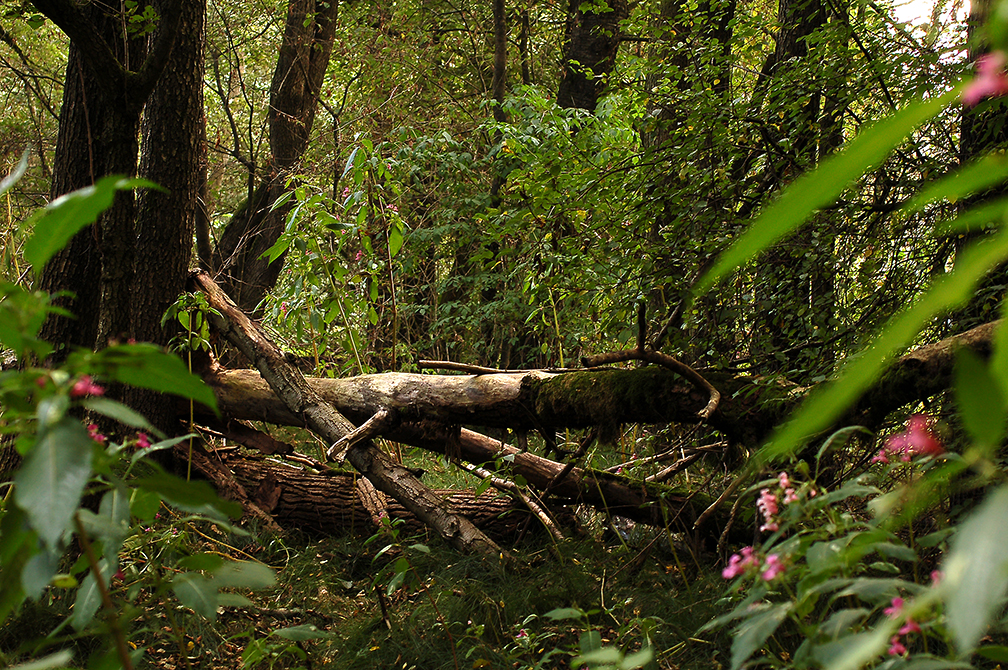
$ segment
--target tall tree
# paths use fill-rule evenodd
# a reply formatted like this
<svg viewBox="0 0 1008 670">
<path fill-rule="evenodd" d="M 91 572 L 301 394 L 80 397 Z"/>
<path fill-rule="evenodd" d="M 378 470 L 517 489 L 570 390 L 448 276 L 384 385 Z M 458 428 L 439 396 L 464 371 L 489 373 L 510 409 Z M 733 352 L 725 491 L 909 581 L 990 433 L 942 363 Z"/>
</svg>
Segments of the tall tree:
<svg viewBox="0 0 1008 670">
<path fill-rule="evenodd" d="M 40 0 L 34 5 L 68 35 L 71 40 L 51 192 L 55 196 L 87 185 L 108 174 L 135 175 L 136 169 L 140 116 L 145 103 L 169 58 L 180 15 L 180 3 L 166 3 L 157 22 L 158 33 L 149 46 L 145 30 L 127 30 L 122 16 L 97 5 L 78 6 L 70 0 Z M 135 209 L 133 192 L 122 192 L 96 225 L 79 233 L 65 249 L 48 263 L 42 274 L 41 287 L 50 292 L 73 292 L 77 297 L 62 302 L 77 319 L 50 318 L 41 334 L 55 345 L 57 358 L 65 355 L 70 345 L 91 348 L 104 345 L 108 338 L 129 334 L 129 320 Z"/>
<path fill-rule="evenodd" d="M 273 209 L 274 203 L 287 189 L 287 181 L 307 148 L 325 75 L 334 43 L 339 4 L 334 0 L 290 0 L 281 47 L 270 90 L 269 127 L 271 158 L 252 195 L 231 218 L 215 250 L 212 265 L 220 275 L 221 284 L 240 308 L 253 311 L 276 281 L 284 262 L 283 256 L 271 263 L 262 258 L 263 253 L 273 246 L 283 231 L 291 204 Z"/>
<path fill-rule="evenodd" d="M 563 77 L 558 88 L 557 102 L 561 107 L 576 108 L 594 111 L 615 65 L 620 39 L 620 22 L 628 17 L 628 5 L 626 0 L 615 0 L 584 3 L 579 0 L 570 0 L 565 31 L 565 42 L 563 60 Z"/>
</svg>

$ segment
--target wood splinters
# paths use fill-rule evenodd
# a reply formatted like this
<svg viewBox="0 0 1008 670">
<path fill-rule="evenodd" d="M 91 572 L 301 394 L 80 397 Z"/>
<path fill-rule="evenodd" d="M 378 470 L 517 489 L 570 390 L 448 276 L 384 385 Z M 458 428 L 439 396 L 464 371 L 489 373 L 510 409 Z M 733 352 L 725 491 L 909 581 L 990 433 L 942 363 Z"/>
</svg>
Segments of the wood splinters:
<svg viewBox="0 0 1008 670">
<path fill-rule="evenodd" d="M 355 445 L 378 436 L 389 429 L 393 421 L 393 412 L 387 408 L 379 408 L 370 419 L 335 442 L 326 452 L 327 461 L 342 464 L 345 459 L 347 451 Z"/>
</svg>

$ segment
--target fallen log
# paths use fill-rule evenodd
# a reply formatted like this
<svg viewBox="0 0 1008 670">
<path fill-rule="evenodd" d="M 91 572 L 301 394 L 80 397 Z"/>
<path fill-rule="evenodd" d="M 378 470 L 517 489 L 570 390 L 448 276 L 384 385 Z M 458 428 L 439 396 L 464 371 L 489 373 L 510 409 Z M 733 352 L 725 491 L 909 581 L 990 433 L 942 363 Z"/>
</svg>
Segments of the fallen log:
<svg viewBox="0 0 1008 670">
<path fill-rule="evenodd" d="M 354 430 L 355 426 L 337 411 L 332 404 L 320 397 L 270 340 L 262 329 L 241 312 L 204 271 L 192 275 L 192 281 L 206 296 L 210 308 L 209 317 L 216 329 L 254 363 L 262 376 L 292 414 L 301 416 L 307 427 L 332 445 Z M 392 462 L 377 450 L 369 439 L 350 446 L 347 455 L 349 462 L 379 490 L 391 496 L 458 549 L 496 557 L 501 556 L 500 548 L 463 516 L 450 514 L 444 507 L 442 501 L 402 465 Z"/>
</svg>

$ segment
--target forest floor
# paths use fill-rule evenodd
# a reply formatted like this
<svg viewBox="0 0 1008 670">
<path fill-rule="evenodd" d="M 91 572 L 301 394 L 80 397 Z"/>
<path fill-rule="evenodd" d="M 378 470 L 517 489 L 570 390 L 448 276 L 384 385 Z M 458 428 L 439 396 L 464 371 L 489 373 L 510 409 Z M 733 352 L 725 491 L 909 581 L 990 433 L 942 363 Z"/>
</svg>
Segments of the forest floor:
<svg viewBox="0 0 1008 670">
<path fill-rule="evenodd" d="M 166 588 L 163 594 L 134 593 L 131 647 L 145 650 L 138 666 L 165 670 L 225 668 L 387 668 L 396 670 L 454 668 L 567 668 L 590 639 L 633 653 L 651 640 L 658 668 L 719 669 L 728 663 L 730 641 L 724 632 L 697 634 L 702 625 L 723 609 L 724 583 L 711 556 L 694 555 L 686 545 L 670 544 L 666 534 L 640 528 L 582 530 L 577 537 L 555 544 L 547 533 L 530 533 L 519 545 L 505 547 L 517 560 L 508 567 L 457 552 L 434 536 L 394 537 L 389 531 L 372 536 L 312 537 L 293 532 L 281 538 L 251 529 L 248 535 L 226 534 L 211 524 L 185 526 L 185 520 L 164 518 L 162 527 L 150 527 L 151 545 L 167 551 L 219 553 L 237 559 L 263 561 L 277 572 L 275 588 L 248 593 L 253 606 L 221 608 L 216 621 L 206 621 L 180 605 Z M 0 632 L 0 649 L 13 656 L 22 641 L 42 637 L 62 624 L 71 607 L 52 588 L 42 603 L 30 604 Z M 113 587 L 129 591 L 133 574 L 145 564 L 142 552 L 123 558 L 124 574 Z M 88 657 L 97 640 L 67 638 L 70 629 L 63 626 L 61 647 L 72 640 L 78 660 Z M 405 567 L 401 587 L 389 589 L 397 570 Z"/>
</svg>

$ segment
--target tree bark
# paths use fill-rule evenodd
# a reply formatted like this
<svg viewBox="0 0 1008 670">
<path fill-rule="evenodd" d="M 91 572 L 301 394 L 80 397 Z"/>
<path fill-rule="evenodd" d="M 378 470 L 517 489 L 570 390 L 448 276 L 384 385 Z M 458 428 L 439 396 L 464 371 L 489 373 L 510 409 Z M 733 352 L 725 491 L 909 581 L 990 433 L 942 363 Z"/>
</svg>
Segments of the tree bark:
<svg viewBox="0 0 1008 670">
<path fill-rule="evenodd" d="M 608 77 L 614 70 L 619 43 L 619 23 L 628 17 L 628 5 L 626 0 L 610 0 L 608 4 L 601 2 L 584 12 L 581 0 L 571 0 L 568 10 L 563 61 L 564 71 L 557 95 L 557 104 L 566 108 L 577 108 L 594 111 L 607 83 Z"/>
</svg>

